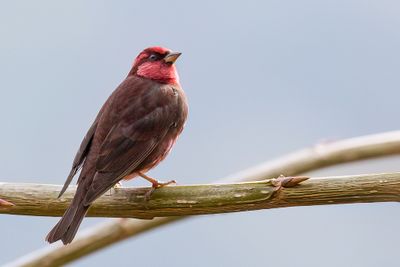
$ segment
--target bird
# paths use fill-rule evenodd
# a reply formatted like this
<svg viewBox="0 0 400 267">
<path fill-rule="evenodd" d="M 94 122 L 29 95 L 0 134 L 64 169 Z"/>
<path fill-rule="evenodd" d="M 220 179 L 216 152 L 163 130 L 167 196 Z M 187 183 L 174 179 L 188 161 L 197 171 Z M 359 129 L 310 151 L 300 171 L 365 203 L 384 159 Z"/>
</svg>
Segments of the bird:
<svg viewBox="0 0 400 267">
<path fill-rule="evenodd" d="M 90 206 L 96 199 L 109 190 L 122 180 L 127 180 L 137 177 L 141 177 L 151 182 L 154 189 L 167 185 L 175 181 L 161 182 L 145 174 L 166 158 L 184 127 L 188 113 L 188 108 L 186 96 L 180 84 L 175 62 L 181 54 L 160 46 L 145 48 L 136 58 L 131 69 L 126 77 L 105 102 L 99 112 L 84 138 L 74 159 L 71 170 L 59 195 L 60 198 L 66 190 L 76 174 L 80 171 L 78 179 L 76 192 L 69 206 L 59 221 L 45 238 L 50 243 L 61 240 L 64 245 L 71 243 L 75 236 L 80 225 Z"/>
</svg>

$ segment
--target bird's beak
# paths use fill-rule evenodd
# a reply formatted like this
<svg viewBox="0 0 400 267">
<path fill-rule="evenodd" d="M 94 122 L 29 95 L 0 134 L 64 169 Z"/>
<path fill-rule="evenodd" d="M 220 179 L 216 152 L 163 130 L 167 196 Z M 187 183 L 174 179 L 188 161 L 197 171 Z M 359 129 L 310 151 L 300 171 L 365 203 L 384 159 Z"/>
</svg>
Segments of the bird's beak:
<svg viewBox="0 0 400 267">
<path fill-rule="evenodd" d="M 164 61 L 167 63 L 173 64 L 178 58 L 181 54 L 180 52 L 172 52 L 170 53 L 164 57 Z"/>
</svg>

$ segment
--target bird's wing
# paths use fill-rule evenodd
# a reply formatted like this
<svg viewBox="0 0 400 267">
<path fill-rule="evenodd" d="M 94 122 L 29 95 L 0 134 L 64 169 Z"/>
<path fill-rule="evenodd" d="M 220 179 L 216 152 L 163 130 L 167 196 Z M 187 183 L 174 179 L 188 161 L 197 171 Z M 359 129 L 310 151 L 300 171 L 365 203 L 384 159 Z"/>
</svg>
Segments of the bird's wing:
<svg viewBox="0 0 400 267">
<path fill-rule="evenodd" d="M 98 118 L 96 118 L 96 119 L 90 128 L 82 141 L 79 149 L 74 159 L 72 167 L 70 172 L 58 197 L 61 197 L 68 187 L 76 173 L 80 169 L 83 164 L 88 153 L 91 145 L 92 140 L 98 124 Z"/>
<path fill-rule="evenodd" d="M 174 113 L 171 105 L 165 105 L 156 107 L 145 115 L 133 122 L 129 122 L 129 119 L 123 119 L 111 129 L 107 136 L 102 144 L 96 163 L 96 173 L 89 187 L 83 202 L 85 206 L 88 205 L 114 185 L 114 184 L 133 171 L 147 158 L 165 137 L 173 123 L 174 117 Z"/>
</svg>

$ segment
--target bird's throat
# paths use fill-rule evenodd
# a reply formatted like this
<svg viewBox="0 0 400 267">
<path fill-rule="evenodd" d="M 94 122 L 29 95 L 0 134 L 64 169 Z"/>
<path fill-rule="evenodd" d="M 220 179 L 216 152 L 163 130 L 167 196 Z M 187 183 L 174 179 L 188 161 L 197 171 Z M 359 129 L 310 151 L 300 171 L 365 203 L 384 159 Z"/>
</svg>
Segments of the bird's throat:
<svg viewBox="0 0 400 267">
<path fill-rule="evenodd" d="M 179 83 L 179 78 L 178 74 L 174 65 L 168 65 L 164 63 L 160 62 L 156 62 L 159 64 L 154 64 L 154 62 L 150 63 L 151 62 L 147 62 L 140 65 L 137 70 L 136 75 L 141 77 L 146 78 L 157 81 L 158 82 L 168 84 L 175 84 Z"/>
</svg>

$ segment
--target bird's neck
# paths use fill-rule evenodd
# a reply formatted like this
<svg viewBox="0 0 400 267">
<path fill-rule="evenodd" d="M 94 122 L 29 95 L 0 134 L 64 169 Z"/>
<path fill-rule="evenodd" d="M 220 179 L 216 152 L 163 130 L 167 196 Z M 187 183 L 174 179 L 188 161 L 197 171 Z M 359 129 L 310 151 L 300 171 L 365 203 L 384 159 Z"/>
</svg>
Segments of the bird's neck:
<svg viewBox="0 0 400 267">
<path fill-rule="evenodd" d="M 179 76 L 175 67 L 175 65 L 166 65 L 161 63 L 159 64 L 147 64 L 145 63 L 140 65 L 137 69 L 135 74 L 140 77 L 147 78 L 156 81 L 160 83 L 169 84 L 178 84 L 179 82 Z"/>
</svg>

